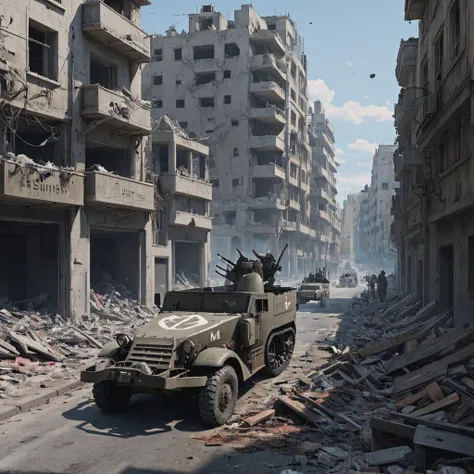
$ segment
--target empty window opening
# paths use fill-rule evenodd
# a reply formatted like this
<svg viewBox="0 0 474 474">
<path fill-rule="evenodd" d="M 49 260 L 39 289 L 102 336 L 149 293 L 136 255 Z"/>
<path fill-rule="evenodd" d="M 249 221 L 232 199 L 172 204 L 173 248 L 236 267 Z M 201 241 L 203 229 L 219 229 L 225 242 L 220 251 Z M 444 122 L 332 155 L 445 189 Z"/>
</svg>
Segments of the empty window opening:
<svg viewBox="0 0 474 474">
<path fill-rule="evenodd" d="M 107 170 L 125 178 L 131 178 L 131 169 L 132 171 L 130 152 L 127 148 L 102 147 L 98 147 L 93 143 L 86 142 L 85 162 L 86 170 L 94 171 L 99 165 L 103 167 Z"/>
<path fill-rule="evenodd" d="M 188 128 L 188 122 L 186 121 L 181 121 L 183 122 L 179 122 L 179 125 L 185 130 L 189 129 Z"/>
<path fill-rule="evenodd" d="M 268 312 L 268 300 L 266 299 L 257 299 L 256 302 L 256 312 L 259 313 L 264 312 Z"/>
<path fill-rule="evenodd" d="M 231 121 L 231 125 L 235 127 L 237 127 L 239 124 L 238 120 L 234 119 L 232 120 Z"/>
<path fill-rule="evenodd" d="M 58 44 L 57 40 L 58 36 L 57 32 L 47 29 L 43 26 L 36 23 L 30 20 L 29 24 L 28 43 L 28 65 L 29 71 L 56 81 L 58 77 Z"/>
<path fill-rule="evenodd" d="M 112 90 L 116 87 L 117 81 L 117 70 L 115 65 L 106 64 L 103 59 L 96 58 L 91 55 L 90 62 L 90 84 L 98 84 L 108 89 Z"/>
<path fill-rule="evenodd" d="M 161 304 L 164 300 L 165 295 L 168 291 L 168 259 L 155 258 L 155 293 L 154 302 L 156 306 L 161 307 Z"/>
<path fill-rule="evenodd" d="M 189 281 L 197 285 L 201 285 L 201 266 L 202 244 L 194 242 L 175 242 L 174 256 L 175 262 L 175 283 L 180 283 L 183 281 Z"/>
<path fill-rule="evenodd" d="M 473 292 L 474 292 L 474 235 L 468 237 L 468 291 Z"/>
<path fill-rule="evenodd" d="M 276 29 L 276 24 L 268 24 L 267 26 L 268 30 L 273 31 L 277 30 Z"/>
<path fill-rule="evenodd" d="M 232 185 L 234 188 L 239 186 L 240 184 L 240 180 L 239 178 L 236 178 L 232 179 Z"/>
<path fill-rule="evenodd" d="M 153 60 L 156 61 L 160 62 L 163 61 L 163 49 L 154 49 L 153 52 Z"/>
<path fill-rule="evenodd" d="M 51 224 L 33 224 L 5 221 L 1 220 L 0 225 L 0 242 L 4 249 L 9 249 L 0 255 L 0 298 L 9 300 L 21 310 L 30 310 L 42 312 L 56 312 L 59 308 L 59 281 L 60 253 L 59 226 Z M 29 303 L 34 308 L 28 308 Z"/>
<path fill-rule="evenodd" d="M 224 79 L 228 79 L 231 78 L 231 71 L 229 70 L 224 70 L 224 74 L 223 75 Z"/>
<path fill-rule="evenodd" d="M 185 100 L 183 99 L 177 99 L 176 102 L 176 108 L 185 108 Z"/>
<path fill-rule="evenodd" d="M 218 187 L 220 186 L 220 182 L 219 179 L 213 179 L 210 181 L 213 187 Z"/>
<path fill-rule="evenodd" d="M 152 144 L 153 166 L 153 170 L 156 174 L 169 172 L 169 152 L 168 145 L 164 145 Z"/>
<path fill-rule="evenodd" d="M 93 228 L 90 234 L 90 255 L 91 277 L 91 288 L 99 293 L 103 293 L 107 287 L 109 281 L 115 281 L 122 284 L 128 290 L 132 293 L 131 297 L 136 300 L 138 299 L 138 293 L 140 286 L 140 252 L 136 250 L 140 248 L 140 232 L 118 232 L 101 230 Z"/>
<path fill-rule="evenodd" d="M 176 195 L 174 198 L 174 205 L 176 210 L 179 211 L 202 216 L 208 216 L 208 207 L 206 202 L 202 200 L 195 198 L 189 198 L 184 196 L 180 196 Z"/>
<path fill-rule="evenodd" d="M 442 76 L 444 61 L 444 34 L 445 33 L 441 32 L 434 44 L 435 62 L 435 76 L 436 80 L 442 80 Z"/>
<path fill-rule="evenodd" d="M 216 76 L 215 72 L 210 72 L 212 73 L 204 73 L 196 74 L 196 85 L 201 85 L 205 84 L 210 83 L 216 80 Z"/>
<path fill-rule="evenodd" d="M 232 57 L 236 57 L 240 55 L 240 49 L 236 43 L 227 43 L 229 44 L 225 44 L 225 57 L 228 58 Z"/>
<path fill-rule="evenodd" d="M 121 15 L 125 17 L 129 20 L 131 20 L 131 13 L 130 9 L 125 10 L 125 6 L 123 0 L 105 0 L 104 3 L 106 4 L 114 10 Z M 61 3 L 61 0 L 58 2 Z"/>
<path fill-rule="evenodd" d="M 210 108 L 214 107 L 214 98 L 212 97 L 208 98 L 201 98 L 199 101 L 200 108 L 201 107 L 210 107 Z"/>
<path fill-rule="evenodd" d="M 215 26 L 213 24 L 213 18 L 211 17 L 209 18 L 205 18 L 199 19 L 199 31 L 204 31 L 212 29 L 215 30 Z"/>
<path fill-rule="evenodd" d="M 235 225 L 236 223 L 236 211 L 225 211 L 224 213 L 223 211 L 224 223 L 227 225 Z"/>
<path fill-rule="evenodd" d="M 176 151 L 176 169 L 182 174 L 189 176 L 191 175 L 191 171 L 190 166 L 191 166 L 190 159 L 190 153 L 185 149 L 179 147 Z"/>
<path fill-rule="evenodd" d="M 214 54 L 214 45 L 203 45 L 201 46 L 194 46 L 193 49 L 193 54 L 194 60 L 211 59 L 215 57 Z"/>
<path fill-rule="evenodd" d="M 461 1 L 457 0 L 454 4 L 450 12 L 451 42 L 452 40 L 452 53 L 453 59 L 459 55 L 460 49 L 461 25 L 461 17 L 460 2 Z"/>
<path fill-rule="evenodd" d="M 152 103 L 152 107 L 155 108 L 162 108 L 163 106 L 163 101 L 159 99 L 153 99 Z"/>
<path fill-rule="evenodd" d="M 233 148 L 233 156 L 235 157 L 239 156 L 239 149 L 237 148 Z"/>
<path fill-rule="evenodd" d="M 206 161 L 207 161 L 205 156 L 194 154 L 192 157 L 192 162 L 193 176 L 197 177 L 203 180 L 207 179 L 206 178 Z"/>
<path fill-rule="evenodd" d="M 175 48 L 174 51 L 174 60 L 178 61 L 182 60 L 182 48 Z"/>
<path fill-rule="evenodd" d="M 388 190 L 389 188 L 389 184 L 385 182 L 386 183 L 382 183 L 382 190 Z"/>
<path fill-rule="evenodd" d="M 224 98 L 224 104 L 231 104 L 232 100 L 231 95 L 225 95 Z"/>
<path fill-rule="evenodd" d="M 163 76 L 161 75 L 155 75 L 157 76 L 153 76 L 153 85 L 158 86 L 163 84 Z"/>
<path fill-rule="evenodd" d="M 180 79 L 176 79 L 176 85 L 181 85 L 182 84 L 182 80 Z"/>
</svg>

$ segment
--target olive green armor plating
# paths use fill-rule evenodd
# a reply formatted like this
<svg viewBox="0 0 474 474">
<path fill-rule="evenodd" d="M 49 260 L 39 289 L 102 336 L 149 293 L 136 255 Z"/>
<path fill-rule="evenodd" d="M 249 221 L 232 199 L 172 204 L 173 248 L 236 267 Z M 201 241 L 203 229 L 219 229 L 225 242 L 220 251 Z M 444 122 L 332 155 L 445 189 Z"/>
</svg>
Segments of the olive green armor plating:
<svg viewBox="0 0 474 474">
<path fill-rule="evenodd" d="M 260 255 L 255 252 L 255 260 L 248 259 L 239 251 L 239 258 L 235 263 L 223 257 L 225 267 L 218 267 L 227 284 L 223 286 L 168 292 L 159 315 L 138 330 L 133 340 L 122 333 L 103 347 L 99 354 L 99 362 L 81 373 L 81 380 L 94 383 L 94 395 L 97 405 L 104 410 L 115 411 L 124 409 L 134 393 L 156 394 L 186 389 L 199 389 L 199 409 L 202 420 L 210 426 L 222 425 L 229 419 L 235 408 L 239 385 L 263 368 L 271 377 L 280 374 L 289 364 L 294 349 L 296 333 L 297 292 L 294 288 L 275 286 L 275 273 L 281 269 L 280 262 L 286 246 L 277 262 L 271 254 Z"/>
</svg>

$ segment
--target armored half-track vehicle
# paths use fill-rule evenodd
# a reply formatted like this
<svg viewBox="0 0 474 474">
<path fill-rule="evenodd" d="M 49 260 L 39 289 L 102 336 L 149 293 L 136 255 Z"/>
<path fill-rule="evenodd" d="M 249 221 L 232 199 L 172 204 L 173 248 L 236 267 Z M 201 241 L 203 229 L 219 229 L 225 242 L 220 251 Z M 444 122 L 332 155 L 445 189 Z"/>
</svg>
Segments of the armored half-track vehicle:
<svg viewBox="0 0 474 474">
<path fill-rule="evenodd" d="M 321 271 L 315 274 L 309 274 L 309 276 L 303 279 L 303 282 L 299 286 L 297 295 L 299 304 L 305 304 L 310 301 L 318 301 L 321 307 L 326 307 L 330 294 L 330 282 Z"/>
<path fill-rule="evenodd" d="M 126 408 L 132 395 L 138 393 L 158 394 L 187 389 L 199 389 L 199 412 L 204 423 L 211 426 L 224 425 L 233 413 L 237 400 L 239 386 L 262 368 L 271 376 L 276 376 L 286 369 L 295 350 L 297 297 L 295 288 L 275 286 L 275 273 L 281 269 L 279 264 L 286 246 L 277 262 L 271 254 L 259 255 L 254 252 L 256 258 L 252 260 L 240 253 L 236 263 L 222 257 L 226 266 L 219 268 L 226 279 L 225 286 L 179 291 L 170 291 L 166 295 L 159 315 L 138 330 L 133 339 L 121 333 L 101 349 L 97 363 L 81 373 L 81 381 L 94 383 L 93 392 L 96 404 L 105 411 L 119 411 Z"/>
</svg>

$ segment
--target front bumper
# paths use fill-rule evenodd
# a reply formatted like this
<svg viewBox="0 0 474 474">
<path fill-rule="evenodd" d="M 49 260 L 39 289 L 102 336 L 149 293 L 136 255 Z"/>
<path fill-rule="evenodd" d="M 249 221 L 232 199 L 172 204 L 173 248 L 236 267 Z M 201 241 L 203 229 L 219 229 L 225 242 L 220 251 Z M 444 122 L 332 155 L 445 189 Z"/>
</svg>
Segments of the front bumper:
<svg viewBox="0 0 474 474">
<path fill-rule="evenodd" d="M 207 383 L 207 376 L 187 376 L 187 372 L 175 369 L 166 371 L 158 375 L 148 375 L 136 368 L 122 367 L 108 367 L 102 370 L 91 370 L 96 368 L 94 367 L 81 372 L 81 381 L 95 384 L 106 381 L 113 381 L 122 386 L 127 386 L 133 389 L 134 387 L 141 388 L 148 388 L 172 391 L 178 389 L 202 387 Z"/>
</svg>

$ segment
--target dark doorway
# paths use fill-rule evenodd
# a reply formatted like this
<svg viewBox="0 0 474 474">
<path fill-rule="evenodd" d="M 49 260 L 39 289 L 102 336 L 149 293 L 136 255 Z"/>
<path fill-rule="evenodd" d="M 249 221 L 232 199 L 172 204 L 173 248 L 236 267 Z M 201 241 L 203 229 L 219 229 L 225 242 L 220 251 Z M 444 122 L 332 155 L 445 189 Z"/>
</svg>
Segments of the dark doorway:
<svg viewBox="0 0 474 474">
<path fill-rule="evenodd" d="M 439 268 L 439 276 L 440 288 L 439 292 L 440 296 L 440 308 L 443 310 L 447 310 L 453 308 L 454 300 L 454 249 L 452 245 L 439 248 L 439 259 L 440 263 Z"/>
<path fill-rule="evenodd" d="M 168 260 L 161 258 L 155 258 L 155 305 L 160 307 L 168 288 Z"/>
<path fill-rule="evenodd" d="M 195 242 L 175 242 L 175 283 L 190 283 L 198 286 L 200 284 L 201 250 L 200 244 Z"/>
</svg>

